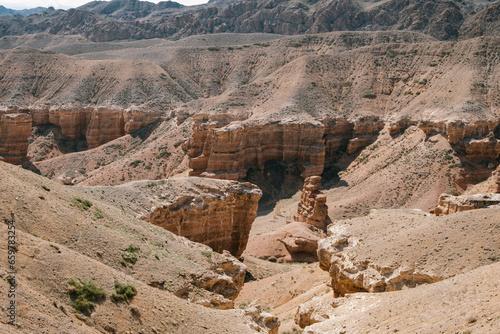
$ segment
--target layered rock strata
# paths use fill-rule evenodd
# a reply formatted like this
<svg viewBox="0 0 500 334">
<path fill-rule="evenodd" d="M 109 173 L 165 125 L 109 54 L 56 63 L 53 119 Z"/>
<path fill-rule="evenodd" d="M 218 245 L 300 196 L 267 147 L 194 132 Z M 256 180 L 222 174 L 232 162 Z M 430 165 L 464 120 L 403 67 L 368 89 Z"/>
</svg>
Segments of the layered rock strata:
<svg viewBox="0 0 500 334">
<path fill-rule="evenodd" d="M 193 138 L 189 146 L 190 166 L 193 170 L 189 175 L 216 178 L 221 178 L 235 180 L 240 180 L 245 177 L 249 167 L 256 167 L 262 170 L 266 161 L 275 160 L 288 162 L 296 161 L 304 176 L 320 175 L 323 169 L 325 154 L 323 135 L 323 128 L 320 123 L 304 122 L 298 122 L 292 119 L 288 119 L 279 122 L 259 123 L 234 122 L 218 128 L 218 123 L 199 124 L 195 122 Z"/>
<path fill-rule="evenodd" d="M 141 128 L 150 124 L 162 117 L 162 113 L 156 112 L 129 109 L 98 107 L 93 108 L 73 109 L 41 109 L 27 110 L 33 117 L 33 125 L 53 125 L 61 128 L 62 135 L 70 140 L 83 139 L 87 141 L 90 148 L 93 148 L 113 140 L 126 134 L 135 132 Z"/>
<path fill-rule="evenodd" d="M 431 212 L 438 216 L 452 214 L 452 213 L 496 206 L 500 205 L 500 194 L 484 194 L 468 195 L 455 196 L 447 194 L 442 194 L 439 199 L 438 204 Z"/>
<path fill-rule="evenodd" d="M 322 174 L 325 168 L 331 166 L 341 153 L 352 156 L 376 140 L 384 128 L 392 136 L 396 136 L 415 125 L 429 137 L 438 134 L 445 136 L 457 154 L 477 164 L 485 160 L 496 162 L 500 155 L 500 129 L 498 120 L 489 120 L 473 122 L 455 121 L 422 121 L 404 119 L 387 122 L 378 117 L 364 117 L 353 121 L 340 118 L 328 118 L 318 122 L 313 121 L 307 122 L 290 119 L 276 122 L 233 121 L 229 118 L 214 120 L 208 116 L 200 115 L 195 121 L 193 127 L 193 135 L 186 148 L 190 161 L 191 175 L 236 180 L 244 180 L 250 167 L 262 171 L 267 161 L 276 160 L 296 164 L 303 178 Z M 474 168 L 465 168 L 461 180 L 464 186 L 482 181 L 491 176 L 491 170 Z"/>
<path fill-rule="evenodd" d="M 113 140 L 126 134 L 132 133 L 162 118 L 163 114 L 159 112 L 153 112 L 141 110 L 99 107 L 78 109 L 69 108 L 39 109 L 20 109 L 16 107 L 0 110 L 0 155 L 5 162 L 18 163 L 27 158 L 28 146 L 28 141 L 33 126 L 53 125 L 61 128 L 61 132 L 64 137 L 71 140 L 85 140 L 91 149 Z"/>
<path fill-rule="evenodd" d="M 326 195 L 322 194 L 320 190 L 321 188 L 321 176 L 312 176 L 306 178 L 303 187 L 301 199 L 298 205 L 297 213 L 294 217 L 295 220 L 301 222 L 305 222 L 318 228 L 322 229 L 326 229 L 326 227 L 331 221 L 328 216 L 328 207 L 326 204 Z"/>
<path fill-rule="evenodd" d="M 4 113 L 0 112 L 0 160 L 11 163 L 16 164 L 26 159 L 26 156 L 28 148 L 28 139 L 31 133 L 31 127 L 32 119 L 30 115 L 23 113 Z"/>
<path fill-rule="evenodd" d="M 237 258 L 241 255 L 247 244 L 250 230 L 257 213 L 258 203 L 262 193 L 258 187 L 249 183 L 241 183 L 234 181 L 210 180 L 199 178 L 190 178 L 186 179 L 177 179 L 159 184 L 158 188 L 150 187 L 153 193 L 163 188 L 166 183 L 171 191 L 167 193 L 163 192 L 153 196 L 156 201 L 155 206 L 151 208 L 150 212 L 140 218 L 164 228 L 178 235 L 183 236 L 193 241 L 202 243 L 209 246 L 215 251 L 220 252 L 227 250 Z"/>
</svg>

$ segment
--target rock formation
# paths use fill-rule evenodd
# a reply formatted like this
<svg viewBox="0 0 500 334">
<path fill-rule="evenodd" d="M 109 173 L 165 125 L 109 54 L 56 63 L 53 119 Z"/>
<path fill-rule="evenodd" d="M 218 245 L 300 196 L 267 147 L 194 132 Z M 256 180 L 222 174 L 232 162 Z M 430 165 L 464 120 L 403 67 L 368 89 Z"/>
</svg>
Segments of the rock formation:
<svg viewBox="0 0 500 334">
<path fill-rule="evenodd" d="M 28 139 L 31 133 L 31 128 L 32 119 L 30 115 L 23 113 L 3 113 L 0 110 L 0 160 L 11 163 L 16 164 L 26 159 L 26 156 L 28 148 Z"/>
<path fill-rule="evenodd" d="M 328 216 L 328 207 L 326 204 L 326 196 L 320 192 L 321 186 L 321 176 L 312 176 L 305 179 L 301 199 L 298 205 L 297 213 L 294 217 L 295 220 L 301 222 L 305 222 L 318 228 L 322 229 L 326 229 L 327 225 L 332 222 Z"/>
<path fill-rule="evenodd" d="M 270 0 L 258 2 L 250 1 L 229 2 L 221 1 L 211 1 L 207 4 L 194 7 L 184 7 L 174 2 L 167 1 L 155 5 L 137 1 L 122 1 L 116 0 L 109 3 L 92 2 L 76 9 L 52 11 L 48 10 L 24 18 L 3 17 L 0 22 L 4 27 L 0 36 L 15 35 L 38 32 L 49 32 L 55 34 L 80 34 L 94 41 L 107 41 L 130 38 L 138 39 L 151 38 L 178 38 L 192 35 L 214 33 L 273 33 L 286 35 L 346 30 L 407 30 L 425 33 L 442 40 L 454 40 L 461 36 L 477 36 L 494 34 L 499 30 L 494 18 L 498 17 L 498 6 L 493 5 L 482 11 L 489 3 L 469 1 L 435 1 L 401 2 L 394 0 L 381 3 L 377 2 L 368 9 L 351 0 L 341 1 L 321 1 L 318 5 L 310 3 L 297 5 L 289 1 L 285 1 L 277 3 Z"/>
<path fill-rule="evenodd" d="M 26 159 L 29 144 L 28 139 L 31 134 L 33 126 L 53 125 L 61 128 L 62 135 L 69 140 L 85 140 L 88 144 L 89 148 L 93 148 L 113 140 L 126 134 L 135 132 L 161 118 L 163 113 L 129 109 L 125 110 L 118 108 L 114 109 L 101 107 L 78 109 L 71 108 L 65 109 L 23 109 L 15 107 L 0 110 L 0 155 L 5 162 L 18 163 Z"/>
<path fill-rule="evenodd" d="M 495 183 L 493 191 L 496 193 L 500 193 L 500 166 L 498 166 L 496 170 L 495 170 L 493 174 Z"/>
<path fill-rule="evenodd" d="M 190 166 L 193 170 L 190 175 L 224 179 L 239 180 L 243 179 L 250 166 L 262 170 L 266 161 L 275 160 L 288 162 L 295 161 L 303 171 L 302 176 L 320 175 L 324 164 L 324 143 L 322 139 L 323 129 L 320 123 L 298 122 L 292 118 L 278 122 L 256 124 L 241 122 L 236 122 L 220 127 L 218 123 L 209 123 L 199 122 L 195 123 L 193 138 L 189 145 Z"/>
<path fill-rule="evenodd" d="M 246 253 L 256 257 L 268 259 L 275 258 L 279 262 L 317 262 L 318 258 L 316 253 L 319 241 L 325 236 L 324 231 L 319 229 L 312 225 L 302 222 L 290 222 L 285 225 L 276 231 L 259 235 L 253 237 L 255 242 L 247 248 Z"/>
<path fill-rule="evenodd" d="M 456 181 L 462 188 L 486 180 L 492 172 L 480 166 L 484 160 L 495 161 L 500 155 L 500 143 L 498 137 L 499 120 L 491 120 L 470 122 L 460 121 L 430 121 L 402 119 L 395 121 L 384 121 L 378 117 L 363 117 L 356 120 L 349 120 L 342 118 L 325 118 L 320 123 L 286 120 L 279 122 L 259 122 L 232 120 L 228 116 L 223 120 L 215 120 L 205 115 L 199 115 L 195 120 L 193 127 L 193 136 L 186 146 L 187 153 L 190 158 L 190 175 L 235 180 L 244 180 L 249 169 L 263 170 L 266 162 L 276 160 L 289 163 L 296 166 L 304 178 L 315 175 L 321 175 L 327 167 L 334 165 L 340 154 L 354 155 L 375 141 L 385 127 L 391 136 L 396 136 L 414 125 L 429 137 L 440 134 L 446 138 L 457 155 L 473 163 L 474 167 L 468 167 L 465 163 L 461 175 L 461 179 Z"/>
<path fill-rule="evenodd" d="M 61 128 L 62 135 L 70 140 L 81 139 L 86 140 L 90 148 L 93 148 L 108 142 L 126 134 L 135 132 L 139 129 L 152 123 L 162 117 L 162 113 L 149 111 L 115 108 L 96 107 L 94 108 L 68 108 L 36 109 L 27 111 L 33 115 L 33 126 L 46 125 L 53 125 Z"/>
<path fill-rule="evenodd" d="M 399 290 L 427 283 L 433 283 L 476 268 L 488 263 L 488 253 L 483 249 L 491 250 L 496 249 L 493 245 L 495 238 L 489 237 L 490 233 L 494 234 L 498 224 L 492 224 L 488 217 L 493 213 L 488 214 L 477 210 L 465 212 L 459 219 L 451 216 L 437 217 L 419 210 L 374 210 L 369 216 L 342 221 L 337 221 L 328 227 L 328 237 L 320 241 L 318 247 L 318 256 L 321 268 L 329 272 L 332 279 L 331 285 L 336 296 L 341 296 L 347 293 L 364 292 L 379 292 Z M 468 244 L 467 253 L 463 252 L 463 244 Z M 474 240 L 483 240 L 479 244 Z"/>
<path fill-rule="evenodd" d="M 250 317 L 256 325 L 252 326 L 252 328 L 259 332 L 263 331 L 272 334 L 278 334 L 280 324 L 280 320 L 275 316 L 263 311 L 259 305 L 252 305 L 243 311 L 245 315 Z"/>
<path fill-rule="evenodd" d="M 227 251 L 223 251 L 222 256 L 210 256 L 213 263 L 212 267 L 199 275 L 193 275 L 191 281 L 176 292 L 178 296 L 200 305 L 207 307 L 219 309 L 230 309 L 234 308 L 234 301 L 243 287 L 247 267 L 235 258 Z M 200 293 L 200 291 L 194 291 L 192 287 L 198 287 L 210 293 Z"/>
<path fill-rule="evenodd" d="M 144 181 L 125 184 L 120 186 L 128 189 L 129 195 L 141 200 L 123 204 L 124 210 L 129 211 L 135 215 L 141 216 L 142 219 L 193 241 L 202 243 L 209 246 L 216 252 L 227 250 L 236 257 L 240 256 L 246 247 L 251 227 L 257 213 L 258 201 L 262 195 L 260 189 L 251 183 L 240 183 L 235 181 L 215 180 L 193 177 L 156 181 Z M 110 187 L 98 187 L 106 191 Z M 107 200 L 114 200 L 111 194 Z"/>
<path fill-rule="evenodd" d="M 318 297 L 315 297 L 305 303 L 304 303 L 299 306 L 295 315 L 294 321 L 299 327 L 304 328 L 313 324 L 316 323 L 322 322 L 328 319 L 334 307 L 336 307 L 335 301 L 329 300 L 328 301 Z"/>
<path fill-rule="evenodd" d="M 438 216 L 446 215 L 458 212 L 471 210 L 490 207 L 493 206 L 498 206 L 500 203 L 500 194 L 485 194 L 467 195 L 455 196 L 447 194 L 442 194 L 439 198 L 438 204 L 431 212 Z"/>
</svg>

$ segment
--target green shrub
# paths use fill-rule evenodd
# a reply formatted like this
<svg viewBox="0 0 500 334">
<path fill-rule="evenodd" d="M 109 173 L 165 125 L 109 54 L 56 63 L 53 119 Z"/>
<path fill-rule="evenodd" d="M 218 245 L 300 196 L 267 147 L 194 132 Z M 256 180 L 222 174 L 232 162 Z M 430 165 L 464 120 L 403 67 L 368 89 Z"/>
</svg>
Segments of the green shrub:
<svg viewBox="0 0 500 334">
<path fill-rule="evenodd" d="M 83 200 L 79 198 L 73 198 L 72 203 L 75 206 L 83 210 L 88 210 L 93 205 L 92 202 L 91 202 L 87 200 Z"/>
<path fill-rule="evenodd" d="M 101 210 L 98 208 L 97 207 L 94 213 L 94 215 L 96 219 L 100 219 L 104 218 L 104 217 Z"/>
<path fill-rule="evenodd" d="M 79 312 L 88 316 L 91 314 L 95 307 L 95 302 L 97 302 L 105 299 L 105 293 L 103 289 L 95 284 L 92 280 L 86 281 L 70 279 L 67 285 L 67 291 L 72 301 L 72 306 Z"/>
<path fill-rule="evenodd" d="M 137 254 L 140 250 L 140 247 L 133 246 L 131 243 L 128 248 L 122 254 L 122 259 L 133 264 L 135 264 L 137 261 Z"/>
<path fill-rule="evenodd" d="M 136 168 L 138 165 L 142 163 L 142 161 L 140 160 L 135 160 L 128 165 L 134 168 Z"/>
<path fill-rule="evenodd" d="M 114 285 L 116 293 L 113 293 L 110 297 L 111 300 L 115 303 L 123 302 L 127 302 L 127 303 L 137 294 L 137 290 L 136 289 L 133 285 L 120 283 L 116 280 L 115 279 L 114 284 Z"/>
<path fill-rule="evenodd" d="M 366 93 L 362 95 L 363 98 L 374 99 L 377 97 L 376 94 L 372 93 Z"/>
</svg>

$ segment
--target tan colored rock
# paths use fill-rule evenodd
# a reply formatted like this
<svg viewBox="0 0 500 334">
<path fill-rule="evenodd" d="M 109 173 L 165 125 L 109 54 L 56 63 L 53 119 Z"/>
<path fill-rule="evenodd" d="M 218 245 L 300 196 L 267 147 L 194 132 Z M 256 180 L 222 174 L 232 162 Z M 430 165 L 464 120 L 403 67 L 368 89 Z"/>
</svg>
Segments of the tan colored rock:
<svg viewBox="0 0 500 334">
<path fill-rule="evenodd" d="M 108 107 L 93 107 L 83 108 L 61 107 L 55 107 L 48 109 L 36 108 L 28 111 L 33 115 L 33 125 L 44 125 L 51 124 L 60 127 L 62 135 L 69 139 L 86 139 L 90 148 L 94 148 L 124 135 L 128 133 L 132 133 L 146 126 L 163 117 L 162 113 L 135 109 L 127 109 Z"/>
<path fill-rule="evenodd" d="M 326 196 L 320 192 L 321 186 L 321 176 L 313 176 L 305 178 L 304 185 L 302 192 L 301 200 L 298 205 L 297 213 L 294 217 L 295 221 L 305 222 L 318 228 L 325 229 L 326 227 L 331 221 L 328 215 L 328 207 L 326 204 Z"/>
<path fill-rule="evenodd" d="M 191 282 L 177 292 L 177 295 L 190 301 L 207 307 L 219 309 L 230 309 L 234 308 L 234 299 L 236 299 L 243 286 L 247 267 L 241 262 L 234 257 L 227 251 L 223 251 L 221 255 L 215 257 L 215 254 L 210 256 L 213 262 L 213 264 L 209 270 L 204 271 L 201 275 L 193 276 Z M 195 290 L 193 287 L 200 288 Z M 205 254 L 209 254 L 208 250 Z"/>
<path fill-rule="evenodd" d="M 338 221 L 328 227 L 328 237 L 320 241 L 318 247 L 318 256 L 321 268 L 329 272 L 332 279 L 331 283 L 335 296 L 358 292 L 378 292 L 393 291 L 439 281 L 476 268 L 491 262 L 487 258 L 490 253 L 485 253 L 483 249 L 496 249 L 495 238 L 491 238 L 497 231 L 497 224 L 492 224 L 491 216 L 497 209 L 467 211 L 451 216 L 437 217 L 419 210 L 374 210 L 367 216 L 348 220 Z M 468 245 L 465 252 L 463 245 Z"/>
<path fill-rule="evenodd" d="M 16 164 L 26 159 L 26 156 L 28 148 L 28 139 L 31 133 L 31 128 L 32 118 L 29 114 L 23 113 L 4 113 L 0 112 L 0 160 L 7 162 Z"/>
<path fill-rule="evenodd" d="M 500 193 L 500 166 L 498 166 L 496 170 L 495 170 L 493 174 L 495 178 L 494 192 L 496 193 Z"/>
<path fill-rule="evenodd" d="M 273 334 L 278 334 L 280 324 L 280 320 L 276 317 L 271 314 L 262 311 L 262 308 L 258 305 L 254 305 L 249 307 L 243 311 L 245 315 L 250 317 L 255 324 L 252 328 L 260 332 L 262 331 L 266 333 Z"/>
<path fill-rule="evenodd" d="M 500 203 L 500 194 L 485 194 L 467 195 L 455 196 L 447 194 L 442 194 L 439 199 L 438 204 L 431 212 L 438 216 L 446 215 L 458 212 L 471 210 L 490 207 L 493 206 L 498 206 Z"/>
<path fill-rule="evenodd" d="M 251 183 L 240 183 L 235 181 L 213 180 L 191 177 L 151 182 L 140 185 L 136 183 L 132 184 L 140 189 L 141 196 L 151 198 L 151 201 L 145 200 L 145 205 L 153 205 L 148 213 L 142 215 L 142 219 L 164 228 L 176 234 L 209 246 L 215 251 L 220 252 L 227 250 L 236 257 L 240 257 L 246 246 L 250 230 L 257 213 L 258 201 L 262 195 L 260 189 Z M 139 206 L 134 210 L 141 210 Z"/>
<path fill-rule="evenodd" d="M 329 319 L 329 315 L 333 313 L 333 309 L 337 306 L 333 300 L 326 300 L 323 298 L 315 297 L 305 303 L 301 304 L 297 309 L 294 320 L 295 323 L 302 328 L 304 328 L 313 324 L 321 322 Z"/>
</svg>

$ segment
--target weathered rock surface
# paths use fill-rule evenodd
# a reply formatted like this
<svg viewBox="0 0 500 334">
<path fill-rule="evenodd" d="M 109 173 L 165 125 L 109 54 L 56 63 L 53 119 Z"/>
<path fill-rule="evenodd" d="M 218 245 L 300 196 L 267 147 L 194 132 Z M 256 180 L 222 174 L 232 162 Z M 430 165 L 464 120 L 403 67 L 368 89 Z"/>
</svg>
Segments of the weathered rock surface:
<svg viewBox="0 0 500 334">
<path fill-rule="evenodd" d="M 495 178 L 494 181 L 495 183 L 493 192 L 494 191 L 496 193 L 500 193 L 500 165 L 495 171 L 493 174 L 494 178 Z"/>
<path fill-rule="evenodd" d="M 314 262 L 318 261 L 317 254 L 318 243 L 325 235 L 324 231 L 319 229 L 312 225 L 302 222 L 291 222 L 274 232 L 259 235 L 254 238 L 254 244 L 247 249 L 247 253 L 253 256 L 268 259 L 274 257 L 280 262 Z"/>
<path fill-rule="evenodd" d="M 28 139 L 31 133 L 31 127 L 32 119 L 30 115 L 23 113 L 8 113 L 0 111 L 0 160 L 14 164 L 19 163 L 23 160 L 27 159 Z"/>
<path fill-rule="evenodd" d="M 220 253 L 226 250 L 238 258 L 246 247 L 250 230 L 257 213 L 258 203 L 262 193 L 258 187 L 249 183 L 241 183 L 236 181 L 216 180 L 194 177 L 188 177 L 156 181 L 138 181 L 120 185 L 120 189 L 126 189 L 128 195 L 135 200 L 125 203 L 118 195 L 113 192 L 113 187 L 92 187 L 100 191 L 111 192 L 107 197 L 108 201 L 122 201 L 124 210 L 130 212 L 146 221 L 166 229 L 178 235 L 183 236 L 193 241 L 202 243 L 209 246 L 215 251 Z"/>
<path fill-rule="evenodd" d="M 260 332 L 262 331 L 266 332 L 270 334 L 277 334 L 279 329 L 280 324 L 280 320 L 276 317 L 268 313 L 263 311 L 259 305 L 254 305 L 249 307 L 243 311 L 245 315 L 250 317 L 257 326 L 251 326 L 256 330 Z"/>
<path fill-rule="evenodd" d="M 223 251 L 222 256 L 209 255 L 213 262 L 212 267 L 199 275 L 192 275 L 190 282 L 176 292 L 178 296 L 204 306 L 219 309 L 230 309 L 234 308 L 234 299 L 236 299 L 243 286 L 247 267 L 235 258 L 227 251 Z M 193 287 L 198 287 L 211 293 L 205 293 L 199 290 L 194 291 Z M 210 254 L 209 252 L 204 254 Z"/>
<path fill-rule="evenodd" d="M 331 284 L 336 296 L 357 292 L 377 292 L 392 291 L 427 283 L 433 283 L 467 271 L 488 263 L 489 250 L 485 253 L 483 249 L 494 250 L 498 224 L 487 218 L 495 212 L 468 211 L 453 216 L 436 217 L 421 211 L 407 210 L 376 210 L 366 217 L 336 222 L 328 227 L 328 238 L 319 241 L 318 254 L 321 268 L 329 272 L 332 279 Z M 476 240 L 482 240 L 479 244 Z"/>
<path fill-rule="evenodd" d="M 70 140 L 82 139 L 86 140 L 90 148 L 96 147 L 129 133 L 134 132 L 150 124 L 159 119 L 163 116 L 161 112 L 116 108 L 95 107 L 81 109 L 77 108 L 59 109 L 60 108 L 27 110 L 33 116 L 33 124 L 34 126 L 51 124 L 61 128 L 62 135 Z"/>
<path fill-rule="evenodd" d="M 297 213 L 294 217 L 295 220 L 307 223 L 321 229 L 326 229 L 327 226 L 331 221 L 328 216 L 328 207 L 326 204 L 326 196 L 320 192 L 321 186 L 321 176 L 312 176 L 305 179 L 301 199 L 298 205 Z"/>
<path fill-rule="evenodd" d="M 446 215 L 451 214 L 458 212 L 471 210 L 485 208 L 492 206 L 498 206 L 500 203 L 500 194 L 485 194 L 467 195 L 455 196 L 447 194 L 442 194 L 439 199 L 438 205 L 430 212 L 438 216 Z"/>
<path fill-rule="evenodd" d="M 304 328 L 313 324 L 321 322 L 329 319 L 329 315 L 331 314 L 333 309 L 337 306 L 335 301 L 331 300 L 327 300 L 317 297 L 315 297 L 308 301 L 309 302 L 304 303 L 299 306 L 295 315 L 294 322 L 302 328 Z"/>
<path fill-rule="evenodd" d="M 494 167 L 500 154 L 499 129 L 499 120 L 477 121 L 434 121 L 402 119 L 398 121 L 384 121 L 378 117 L 364 117 L 357 120 L 349 120 L 341 118 L 326 118 L 320 123 L 287 120 L 279 122 L 256 123 L 251 121 L 233 121 L 228 117 L 222 121 L 200 116 L 194 121 L 192 138 L 186 146 L 192 170 L 189 175 L 236 180 L 244 180 L 249 169 L 253 169 L 263 171 L 266 162 L 274 160 L 282 161 L 296 166 L 303 178 L 315 175 L 321 175 L 325 169 L 333 165 L 344 154 L 352 156 L 377 140 L 385 126 L 390 136 L 395 136 L 414 126 L 418 127 L 428 138 L 439 134 L 445 137 L 457 155 L 472 164 L 463 164 L 460 177 L 456 181 L 464 190 L 469 185 L 483 181 L 491 175 L 491 168 L 483 168 L 484 161 L 489 161 Z M 293 137 L 293 133 L 299 134 Z"/>
<path fill-rule="evenodd" d="M 190 165 L 193 170 L 189 175 L 236 180 L 243 179 L 251 166 L 263 170 L 265 162 L 272 160 L 285 161 L 296 161 L 302 171 L 302 176 L 321 175 L 324 159 L 324 143 L 322 139 L 323 131 L 321 123 L 302 123 L 293 119 L 289 119 L 274 123 L 255 124 L 240 122 L 233 122 L 222 127 L 217 127 L 217 123 L 195 123 L 193 139 L 189 145 Z"/>
</svg>

